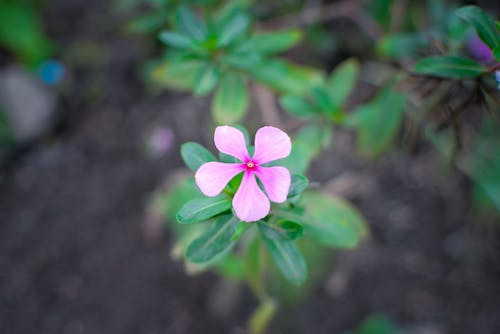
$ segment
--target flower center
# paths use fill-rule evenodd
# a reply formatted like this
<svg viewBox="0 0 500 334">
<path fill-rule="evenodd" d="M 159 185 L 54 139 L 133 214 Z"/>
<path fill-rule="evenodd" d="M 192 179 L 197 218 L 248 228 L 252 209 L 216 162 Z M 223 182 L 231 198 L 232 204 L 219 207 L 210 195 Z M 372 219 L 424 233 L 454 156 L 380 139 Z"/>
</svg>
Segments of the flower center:
<svg viewBox="0 0 500 334">
<path fill-rule="evenodd" d="M 248 161 L 246 164 L 246 168 L 249 169 L 254 169 L 255 167 L 255 163 L 252 161 Z"/>
</svg>

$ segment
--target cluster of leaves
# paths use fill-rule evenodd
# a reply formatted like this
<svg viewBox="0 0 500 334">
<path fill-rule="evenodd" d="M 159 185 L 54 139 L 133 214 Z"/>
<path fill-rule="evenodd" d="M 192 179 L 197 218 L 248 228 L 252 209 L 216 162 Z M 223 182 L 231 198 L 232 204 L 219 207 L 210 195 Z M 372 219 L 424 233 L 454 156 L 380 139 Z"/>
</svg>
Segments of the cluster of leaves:
<svg viewBox="0 0 500 334">
<path fill-rule="evenodd" d="M 486 64 L 482 64 L 475 60 L 468 58 L 452 54 L 441 56 L 436 56 L 424 58 L 418 61 L 415 67 L 417 73 L 434 75 L 438 77 L 451 79 L 474 78 L 493 72 Z M 476 33 L 482 41 L 490 50 L 496 61 L 500 62 L 500 22 L 493 23 L 486 13 L 476 6 L 466 6 L 454 11 L 456 16 L 475 28 Z"/>
<path fill-rule="evenodd" d="M 173 88 L 191 90 L 197 96 L 205 95 L 214 92 L 212 103 L 212 114 L 217 123 L 224 124 L 235 123 L 243 118 L 249 106 L 249 79 L 280 92 L 299 93 L 307 89 L 309 84 L 318 81 L 320 76 L 318 71 L 293 64 L 278 58 L 275 55 L 297 44 L 301 38 L 301 33 L 295 29 L 269 32 L 260 32 L 252 30 L 252 19 L 244 10 L 244 6 L 232 2 L 221 8 L 204 14 L 207 19 L 203 20 L 187 7 L 182 6 L 177 9 L 170 25 L 172 29 L 163 31 L 159 34 L 159 39 L 170 47 L 164 58 L 152 64 L 149 73 L 154 82 Z"/>
<path fill-rule="evenodd" d="M 52 53 L 54 49 L 54 43 L 45 35 L 39 10 L 37 1 L 29 0 L 20 1 L 12 0 L 2 0 L 0 3 L 0 46 L 11 52 L 19 61 L 28 67 L 33 67 L 39 65 L 42 61 L 47 59 Z"/>
</svg>

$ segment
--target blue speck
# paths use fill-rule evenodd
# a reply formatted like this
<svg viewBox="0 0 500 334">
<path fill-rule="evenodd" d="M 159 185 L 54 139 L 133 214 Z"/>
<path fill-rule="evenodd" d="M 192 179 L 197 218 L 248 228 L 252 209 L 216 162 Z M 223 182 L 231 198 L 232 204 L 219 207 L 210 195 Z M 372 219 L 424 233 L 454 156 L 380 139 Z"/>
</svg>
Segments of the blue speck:
<svg viewBox="0 0 500 334">
<path fill-rule="evenodd" d="M 42 82 L 48 85 L 55 85 L 61 81 L 65 74 L 65 67 L 60 61 L 56 60 L 47 60 L 40 66 L 39 71 L 40 78 Z"/>
</svg>

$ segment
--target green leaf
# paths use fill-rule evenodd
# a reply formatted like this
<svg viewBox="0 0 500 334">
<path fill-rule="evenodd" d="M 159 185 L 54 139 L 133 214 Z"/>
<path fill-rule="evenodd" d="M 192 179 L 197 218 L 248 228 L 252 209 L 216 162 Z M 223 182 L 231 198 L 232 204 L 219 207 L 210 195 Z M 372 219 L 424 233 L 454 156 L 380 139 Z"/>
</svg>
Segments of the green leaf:
<svg viewBox="0 0 500 334">
<path fill-rule="evenodd" d="M 322 78 L 321 73 L 314 69 L 296 65 L 280 60 L 274 59 L 257 64 L 246 68 L 249 74 L 256 80 L 280 92 L 295 95 L 302 95 L 308 92 L 311 87 L 321 82 Z"/>
<path fill-rule="evenodd" d="M 194 223 L 198 222 L 205 221 L 217 215 L 230 209 L 232 205 L 231 200 L 227 195 L 223 194 L 216 197 L 197 198 L 191 200 L 184 205 L 177 214 L 176 217 L 178 222 L 184 224 Z"/>
<path fill-rule="evenodd" d="M 326 246 L 346 248 L 352 248 L 358 245 L 361 239 L 365 236 L 367 232 L 364 221 L 362 217 L 355 208 L 342 199 L 326 195 L 318 192 L 306 191 L 303 195 L 303 203 L 306 209 L 306 215 L 307 222 L 303 226 L 305 235 L 315 239 L 322 244 Z"/>
<path fill-rule="evenodd" d="M 354 126 L 357 130 L 357 147 L 360 154 L 364 156 L 373 158 L 378 156 L 388 148 L 397 132 L 403 118 L 405 99 L 403 94 L 394 90 L 392 86 L 388 86 L 381 91 L 371 103 L 360 106 L 354 112 L 350 114 L 346 120 L 346 125 Z"/>
<path fill-rule="evenodd" d="M 492 22 L 486 13 L 480 8 L 476 6 L 465 6 L 455 11 L 456 15 L 473 25 L 478 35 L 483 42 L 488 45 L 491 50 L 495 49 L 496 47 L 500 46 L 500 35 L 495 31 L 493 27 Z"/>
<path fill-rule="evenodd" d="M 215 121 L 220 124 L 232 124 L 242 119 L 248 107 L 249 99 L 244 77 L 238 74 L 226 73 L 223 77 L 216 91 L 212 104 L 212 110 Z"/>
<path fill-rule="evenodd" d="M 192 90 L 198 77 L 200 72 L 204 65 L 200 62 L 188 61 L 176 61 L 170 62 L 161 62 L 149 64 L 146 68 L 146 76 L 154 83 L 158 85 L 180 90 Z"/>
<path fill-rule="evenodd" d="M 255 53 L 232 53 L 224 55 L 219 59 L 221 63 L 240 69 L 250 71 L 252 67 L 259 65 L 262 61 L 262 55 Z"/>
<path fill-rule="evenodd" d="M 272 239 L 295 240 L 301 237 L 303 233 L 303 227 L 300 223 L 293 221 L 284 219 L 280 219 L 275 222 L 259 221 L 258 224 L 261 233 L 265 235 L 267 238 Z"/>
<path fill-rule="evenodd" d="M 303 256 L 295 241 L 290 240 L 271 239 L 262 234 L 265 245 L 278 268 L 287 280 L 294 284 L 299 285 L 305 281 L 307 277 L 307 266 Z"/>
<path fill-rule="evenodd" d="M 182 49 L 188 48 L 193 46 L 193 40 L 190 38 L 182 34 L 174 32 L 168 31 L 162 31 L 159 35 L 159 40 L 165 44 L 172 47 Z"/>
<path fill-rule="evenodd" d="M 249 320 L 248 324 L 249 332 L 252 334 L 264 334 L 275 313 L 277 309 L 277 305 L 275 301 L 271 299 L 267 299 L 262 302 L 259 306 L 252 314 Z"/>
<path fill-rule="evenodd" d="M 356 334 L 403 334 L 404 332 L 397 327 L 387 316 L 380 314 L 374 314 L 370 316 L 366 320 L 365 319 L 359 329 L 356 332 Z"/>
<path fill-rule="evenodd" d="M 190 10 L 186 6 L 181 6 L 176 13 L 176 17 L 180 30 L 189 36 L 195 39 L 200 41 L 205 39 L 207 34 L 207 29 L 204 23 Z"/>
<path fill-rule="evenodd" d="M 297 201 L 300 197 L 302 193 L 307 187 L 309 183 L 307 178 L 305 176 L 298 174 L 292 174 L 291 179 L 291 183 L 289 192 L 287 198 L 288 201 L 293 203 Z"/>
<path fill-rule="evenodd" d="M 443 78 L 455 79 L 476 77 L 486 72 L 487 70 L 484 66 L 470 59 L 453 56 L 435 56 L 433 57 L 423 58 L 416 63 L 415 68 L 416 73 L 431 75 Z"/>
<path fill-rule="evenodd" d="M 301 129 L 297 135 L 293 138 L 292 145 L 292 150 L 290 154 L 287 158 L 281 159 L 271 163 L 270 165 L 274 165 L 287 167 L 292 174 L 304 174 L 311 160 L 324 148 L 330 143 L 332 136 L 331 128 L 312 125 L 308 125 Z"/>
<path fill-rule="evenodd" d="M 320 86 L 316 86 L 311 89 L 311 94 L 315 102 L 315 103 L 324 114 L 331 114 L 333 109 L 334 109 L 334 106 L 328 94 L 328 91 L 324 88 Z"/>
<path fill-rule="evenodd" d="M 314 157 L 320 153 L 320 151 L 327 147 L 330 143 L 332 139 L 332 131 L 331 127 L 327 126 L 323 126 L 311 124 L 302 128 L 296 135 L 294 139 L 295 143 L 299 143 L 303 145 L 308 148 L 308 156 Z"/>
<path fill-rule="evenodd" d="M 42 18 L 34 5 L 30 6 L 22 4 L 21 1 L 11 1 L 10 3 L 5 1 L 0 1 L 0 45 L 10 51 L 21 61 L 30 66 L 37 66 L 44 60 L 50 57 L 54 49 L 54 44 L 44 33 L 43 29 Z"/>
<path fill-rule="evenodd" d="M 328 80 L 327 85 L 329 93 L 330 99 L 334 106 L 341 107 L 343 106 L 347 98 L 352 91 L 356 83 L 359 73 L 360 66 L 357 60 L 353 59 L 348 59 L 336 67 L 332 72 Z"/>
<path fill-rule="evenodd" d="M 220 72 L 218 67 L 214 64 L 206 64 L 204 68 L 203 67 L 199 73 L 198 79 L 195 85 L 194 90 L 194 94 L 198 96 L 205 95 L 211 92 L 217 84 L 219 80 L 220 76 Z"/>
<path fill-rule="evenodd" d="M 394 2 L 394 0 L 372 0 L 365 3 L 364 7 L 383 28 L 387 30 L 390 28 L 392 13 L 391 9 Z"/>
<path fill-rule="evenodd" d="M 243 260 L 239 257 L 233 254 L 229 253 L 219 260 L 214 264 L 214 268 L 218 274 L 226 278 L 229 278 L 234 280 L 243 282 L 245 279 L 245 264 Z"/>
<path fill-rule="evenodd" d="M 500 46 L 497 47 L 492 51 L 493 55 L 494 56 L 496 60 L 500 62 Z"/>
<path fill-rule="evenodd" d="M 424 33 L 397 33 L 393 34 L 389 34 L 382 37 L 376 44 L 376 50 L 379 55 L 383 57 L 393 59 L 410 58 L 415 56 L 419 50 L 427 45 L 426 37 Z"/>
<path fill-rule="evenodd" d="M 285 95 L 280 98 L 279 102 L 283 109 L 298 117 L 314 117 L 319 115 L 319 114 L 315 107 L 306 100 L 298 96 L 294 95 Z"/>
<path fill-rule="evenodd" d="M 215 259 L 218 255 L 222 255 L 226 251 L 234 244 L 232 237 L 235 231 L 238 219 L 231 214 L 220 217 L 213 223 L 211 227 L 198 238 L 193 241 L 188 247 L 186 251 L 186 256 L 189 261 L 196 263 L 201 263 L 210 261 Z"/>
<path fill-rule="evenodd" d="M 217 45 L 222 47 L 230 44 L 236 39 L 241 36 L 245 34 L 250 24 L 250 20 L 248 16 L 241 13 L 236 15 L 230 20 L 221 28 L 217 37 Z"/>
<path fill-rule="evenodd" d="M 298 43 L 301 38 L 301 32 L 298 30 L 287 30 L 289 31 L 284 31 L 264 33 L 258 33 L 253 35 L 236 48 L 234 52 L 253 52 L 267 55 L 281 52 L 286 50 Z"/>
<path fill-rule="evenodd" d="M 193 142 L 186 142 L 181 147 L 181 154 L 182 158 L 186 164 L 192 171 L 196 172 L 204 163 L 208 162 L 217 161 L 217 160 L 213 154 L 200 144 Z"/>
</svg>

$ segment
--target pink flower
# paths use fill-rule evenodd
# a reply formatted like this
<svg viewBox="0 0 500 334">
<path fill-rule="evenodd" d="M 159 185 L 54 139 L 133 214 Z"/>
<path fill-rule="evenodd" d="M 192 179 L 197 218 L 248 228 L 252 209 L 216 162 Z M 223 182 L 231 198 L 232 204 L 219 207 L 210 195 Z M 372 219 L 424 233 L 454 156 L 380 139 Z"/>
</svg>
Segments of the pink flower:
<svg viewBox="0 0 500 334">
<path fill-rule="evenodd" d="M 211 197 L 219 195 L 230 180 L 240 173 L 244 172 L 241 184 L 233 198 L 232 204 L 237 217 L 243 221 L 250 222 L 257 221 L 267 216 L 270 210 L 270 201 L 278 203 L 285 202 L 289 191 L 291 179 L 290 172 L 284 167 L 262 167 L 263 164 L 286 157 L 291 153 L 291 141 L 288 135 L 278 128 L 267 126 L 260 128 L 257 132 L 255 138 L 255 151 L 252 158 L 248 152 L 244 136 L 240 130 L 230 126 L 220 126 L 215 129 L 214 139 L 217 149 L 221 152 L 239 159 L 241 163 L 208 162 L 202 165 L 195 174 L 196 183 L 204 195 Z M 259 188 L 255 176 L 261 181 L 266 194 Z"/>
</svg>

